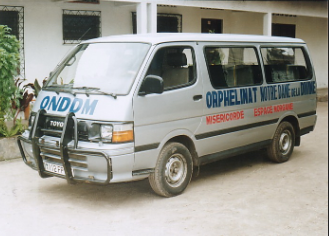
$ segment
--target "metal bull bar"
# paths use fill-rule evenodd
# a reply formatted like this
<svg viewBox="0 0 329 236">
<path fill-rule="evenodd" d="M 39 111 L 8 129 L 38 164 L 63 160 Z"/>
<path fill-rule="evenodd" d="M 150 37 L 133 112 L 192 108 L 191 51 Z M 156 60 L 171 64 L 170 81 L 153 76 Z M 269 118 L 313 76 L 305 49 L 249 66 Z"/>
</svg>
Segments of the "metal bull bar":
<svg viewBox="0 0 329 236">
<path fill-rule="evenodd" d="M 19 136 L 17 141 L 23 160 L 28 166 L 37 171 L 42 178 L 46 178 L 54 176 L 66 179 L 68 183 L 73 183 L 77 181 L 99 184 L 108 184 L 112 177 L 112 167 L 109 155 L 105 150 L 95 150 L 90 146 L 78 147 L 78 121 L 74 113 L 70 113 L 63 117 L 47 113 L 43 108 L 37 112 L 28 137 Z M 48 171 L 45 167 L 45 163 L 53 163 L 62 167 L 64 173 L 57 173 L 52 171 Z M 60 119 L 61 124 L 55 129 L 50 129 L 48 122 L 53 119 Z M 23 149 L 24 144 L 29 144 L 31 149 L 31 153 L 26 152 L 25 147 Z M 27 159 L 27 155 L 32 159 L 32 161 Z M 56 139 L 48 139 L 52 137 Z"/>
<path fill-rule="evenodd" d="M 75 148 L 77 145 L 77 124 L 74 113 L 70 113 L 66 115 L 63 127 L 62 135 L 61 136 L 59 145 L 61 158 L 61 163 L 65 171 L 65 177 L 68 183 L 73 183 L 72 170 L 71 172 L 70 164 L 68 161 L 67 145 L 72 139 L 72 133 L 75 132 L 74 138 Z M 30 133 L 30 137 L 32 141 L 32 147 L 39 175 L 43 178 L 50 177 L 55 174 L 49 175 L 45 173 L 45 169 L 42 158 L 40 154 L 40 146 L 43 146 L 39 142 L 39 138 L 43 136 L 43 130 L 42 128 L 45 122 L 45 114 L 48 113 L 44 110 L 39 110 L 36 116 L 34 124 L 32 128 L 32 132 Z"/>
<path fill-rule="evenodd" d="M 68 183 L 74 183 L 71 169 L 70 164 L 68 160 L 68 150 L 67 145 L 72 139 L 72 134 L 74 131 L 74 146 L 76 149 L 78 140 L 77 137 L 77 121 L 73 112 L 66 115 L 60 140 L 59 146 L 60 150 L 61 162 L 64 168 L 65 172 L 65 177 Z M 39 138 L 43 136 L 43 131 L 42 127 L 45 122 L 45 118 L 46 110 L 39 110 L 36 115 L 35 121 L 30 134 L 32 142 L 32 147 L 35 159 L 36 159 L 36 163 L 39 174 L 42 178 L 46 178 L 57 174 L 48 175 L 45 171 L 44 163 L 40 154 L 40 146 L 43 146 L 39 142 Z M 63 176 L 58 176 L 61 177 Z"/>
</svg>

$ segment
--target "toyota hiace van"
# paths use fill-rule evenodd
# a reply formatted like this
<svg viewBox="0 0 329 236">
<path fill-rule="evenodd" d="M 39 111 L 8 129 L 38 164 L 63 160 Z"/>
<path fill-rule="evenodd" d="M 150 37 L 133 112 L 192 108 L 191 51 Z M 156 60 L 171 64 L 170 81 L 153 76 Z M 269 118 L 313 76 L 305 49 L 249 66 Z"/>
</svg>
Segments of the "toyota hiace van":
<svg viewBox="0 0 329 236">
<path fill-rule="evenodd" d="M 24 162 L 39 173 L 42 178 L 54 176 L 66 179 L 69 183 L 80 182 L 103 184 L 148 179 L 152 188 L 157 194 L 167 197 L 181 194 L 189 184 L 194 170 L 204 164 L 253 150 L 266 149 L 268 157 L 275 162 L 284 162 L 289 159 L 295 146 L 299 146 L 303 135 L 313 131 L 316 121 L 316 79 L 307 47 L 302 39 L 248 35 L 202 34 L 157 34 L 110 36 L 85 41 L 76 46 L 70 53 L 54 70 L 36 100 L 29 121 L 29 127 L 17 140 Z"/>
</svg>

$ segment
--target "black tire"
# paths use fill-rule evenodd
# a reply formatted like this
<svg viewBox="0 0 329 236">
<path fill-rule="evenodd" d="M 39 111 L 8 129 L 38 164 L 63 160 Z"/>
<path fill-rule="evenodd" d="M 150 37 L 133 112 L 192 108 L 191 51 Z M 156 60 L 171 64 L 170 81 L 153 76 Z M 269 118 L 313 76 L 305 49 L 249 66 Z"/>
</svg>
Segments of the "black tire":
<svg viewBox="0 0 329 236">
<path fill-rule="evenodd" d="M 294 128 L 291 123 L 285 121 L 281 123 L 280 123 L 274 135 L 271 145 L 268 147 L 267 152 L 269 159 L 275 162 L 280 163 L 288 161 L 293 151 L 295 144 L 295 132 Z"/>
<path fill-rule="evenodd" d="M 155 171 L 149 175 L 149 180 L 150 184 L 153 190 L 160 196 L 169 197 L 181 194 L 186 188 L 191 180 L 193 172 L 193 164 L 192 157 L 188 149 L 180 143 L 172 142 L 165 145 L 161 151 L 158 159 L 156 164 Z"/>
</svg>

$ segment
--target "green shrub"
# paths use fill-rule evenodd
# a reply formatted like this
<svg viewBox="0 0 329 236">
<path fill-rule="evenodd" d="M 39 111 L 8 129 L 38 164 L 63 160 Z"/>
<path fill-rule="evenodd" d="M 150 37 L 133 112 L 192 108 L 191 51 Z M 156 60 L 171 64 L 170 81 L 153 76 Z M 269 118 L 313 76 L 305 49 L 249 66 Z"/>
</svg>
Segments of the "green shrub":
<svg viewBox="0 0 329 236">
<path fill-rule="evenodd" d="M 11 117 L 14 112 L 11 107 L 14 99 L 17 105 L 19 103 L 18 99 L 20 98 L 19 91 L 15 85 L 14 77 L 18 74 L 19 64 L 19 43 L 15 36 L 10 34 L 11 29 L 4 25 L 0 25 L 0 136 L 6 136 L 13 133 L 6 126 L 5 122 L 7 117 Z M 14 123 L 14 129 L 16 129 Z"/>
<path fill-rule="evenodd" d="M 0 138 L 5 137 L 11 137 L 17 135 L 22 134 L 27 127 L 24 125 L 22 123 L 21 119 L 18 119 L 14 125 L 10 128 L 8 127 L 3 119 L 0 119 Z"/>
</svg>

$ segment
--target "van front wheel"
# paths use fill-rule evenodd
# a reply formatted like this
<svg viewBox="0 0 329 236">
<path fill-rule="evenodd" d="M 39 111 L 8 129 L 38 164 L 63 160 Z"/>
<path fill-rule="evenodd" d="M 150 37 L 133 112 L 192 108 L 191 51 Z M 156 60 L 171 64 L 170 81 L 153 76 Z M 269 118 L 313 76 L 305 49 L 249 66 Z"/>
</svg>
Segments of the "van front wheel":
<svg viewBox="0 0 329 236">
<path fill-rule="evenodd" d="M 269 158 L 273 161 L 279 163 L 287 161 L 290 157 L 293 151 L 295 144 L 295 133 L 294 128 L 291 123 L 287 122 L 284 122 L 280 123 L 274 135 L 274 137 L 271 144 L 268 148 L 267 150 Z"/>
<path fill-rule="evenodd" d="M 185 190 L 191 179 L 193 171 L 193 164 L 192 157 L 188 149 L 183 145 L 179 143 L 172 142 L 165 145 L 161 152 L 157 161 L 156 166 L 154 172 L 150 174 L 149 179 L 150 184 L 153 190 L 158 194 L 165 197 L 169 197 L 181 194 Z"/>
</svg>

